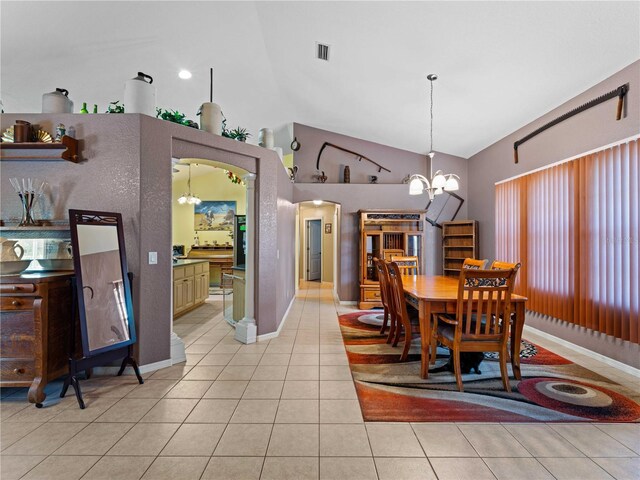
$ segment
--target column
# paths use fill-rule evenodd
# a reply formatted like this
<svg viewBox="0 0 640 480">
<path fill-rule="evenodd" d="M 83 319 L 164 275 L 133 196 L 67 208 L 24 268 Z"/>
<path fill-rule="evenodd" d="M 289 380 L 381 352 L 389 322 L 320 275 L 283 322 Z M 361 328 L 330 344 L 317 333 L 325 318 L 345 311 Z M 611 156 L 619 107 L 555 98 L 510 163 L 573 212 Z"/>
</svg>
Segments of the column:
<svg viewBox="0 0 640 480">
<path fill-rule="evenodd" d="M 255 277 L 255 184 L 256 174 L 248 173 L 242 178 L 246 186 L 246 246 L 247 250 L 246 254 L 245 273 L 245 317 L 236 324 L 235 340 L 246 344 L 255 343 L 257 339 L 257 325 L 254 317 Z"/>
</svg>

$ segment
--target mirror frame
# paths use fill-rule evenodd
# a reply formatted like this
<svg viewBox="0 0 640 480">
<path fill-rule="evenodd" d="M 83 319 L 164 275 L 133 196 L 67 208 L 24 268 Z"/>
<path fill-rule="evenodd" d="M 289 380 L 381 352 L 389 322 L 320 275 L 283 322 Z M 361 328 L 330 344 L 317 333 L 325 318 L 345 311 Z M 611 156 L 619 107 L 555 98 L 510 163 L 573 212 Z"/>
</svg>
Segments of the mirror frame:
<svg viewBox="0 0 640 480">
<path fill-rule="evenodd" d="M 434 219 L 429 218 L 430 212 L 429 210 L 433 203 L 431 199 L 425 208 L 426 215 L 425 216 L 426 221 L 430 223 L 433 226 L 442 229 L 443 227 L 441 222 L 440 224 L 440 217 L 444 209 L 449 201 L 451 197 L 459 202 L 453 215 L 448 219 L 443 221 L 453 221 L 456 217 L 460 210 L 464 202 L 463 198 L 453 192 L 449 191 L 444 191 L 444 194 L 450 195 L 446 199 L 440 211 L 436 214 Z"/>
<path fill-rule="evenodd" d="M 70 209 L 69 214 L 74 266 L 76 282 L 75 293 L 77 299 L 80 322 L 80 329 L 83 352 L 85 357 L 95 356 L 101 353 L 121 348 L 136 343 L 135 320 L 133 314 L 133 306 L 130 281 L 127 266 L 122 217 L 120 213 Z M 127 314 L 127 323 L 129 330 L 129 339 L 93 350 L 89 348 L 87 320 L 85 306 L 81 259 L 78 240 L 78 225 L 86 225 L 116 227 L 117 231 L 118 246 L 124 289 L 125 303 Z"/>
</svg>

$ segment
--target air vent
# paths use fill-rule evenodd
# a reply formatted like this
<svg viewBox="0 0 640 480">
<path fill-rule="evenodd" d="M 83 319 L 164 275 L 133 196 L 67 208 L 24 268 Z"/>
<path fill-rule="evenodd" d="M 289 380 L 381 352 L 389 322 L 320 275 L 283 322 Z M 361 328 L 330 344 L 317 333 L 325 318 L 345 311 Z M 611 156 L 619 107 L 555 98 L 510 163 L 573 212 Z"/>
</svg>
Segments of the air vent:
<svg viewBox="0 0 640 480">
<path fill-rule="evenodd" d="M 329 57 L 329 45 L 318 43 L 316 43 L 316 57 L 321 60 L 328 61 Z"/>
</svg>

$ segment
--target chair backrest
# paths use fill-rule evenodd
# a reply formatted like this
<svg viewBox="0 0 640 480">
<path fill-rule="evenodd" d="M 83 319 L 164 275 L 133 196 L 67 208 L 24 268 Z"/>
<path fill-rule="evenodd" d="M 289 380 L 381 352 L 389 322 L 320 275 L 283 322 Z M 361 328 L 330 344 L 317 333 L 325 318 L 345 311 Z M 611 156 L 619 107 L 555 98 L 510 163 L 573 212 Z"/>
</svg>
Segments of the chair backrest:
<svg viewBox="0 0 640 480">
<path fill-rule="evenodd" d="M 482 260 L 469 258 L 465 258 L 465 259 L 462 266 L 463 269 L 484 269 L 488 261 L 488 260 L 484 259 Z"/>
<path fill-rule="evenodd" d="M 385 249 L 383 254 L 384 258 L 384 260 L 388 262 L 392 261 L 392 257 L 397 256 L 403 256 L 404 254 L 404 250 L 402 249 Z"/>
<path fill-rule="evenodd" d="M 521 266 L 521 263 L 518 262 L 516 263 L 505 262 L 494 260 L 491 265 L 490 268 L 491 270 L 512 269 L 516 271 L 517 274 L 517 272 Z"/>
<path fill-rule="evenodd" d="M 380 286 L 381 300 L 384 307 L 388 310 L 390 310 L 390 286 L 388 269 L 385 261 L 375 258 L 374 257 L 373 261 L 378 273 L 378 278 Z"/>
<path fill-rule="evenodd" d="M 400 321 L 404 324 L 408 324 L 408 315 L 406 305 L 402 280 L 401 276 L 402 274 L 399 267 L 394 261 L 386 264 L 389 276 L 390 290 L 391 301 L 390 305 L 392 312 L 396 317 L 396 319 Z"/>
<path fill-rule="evenodd" d="M 419 275 L 419 260 L 417 256 L 401 256 L 391 255 L 391 262 L 396 263 L 402 275 Z"/>
<path fill-rule="evenodd" d="M 497 340 L 506 341 L 509 331 L 509 321 L 502 321 L 510 318 L 511 310 L 511 297 L 515 274 L 515 269 L 488 270 L 476 269 L 462 269 L 458 289 L 456 316 L 458 323 L 456 335 L 464 334 L 468 340 Z M 476 318 L 475 322 L 470 320 Z"/>
</svg>

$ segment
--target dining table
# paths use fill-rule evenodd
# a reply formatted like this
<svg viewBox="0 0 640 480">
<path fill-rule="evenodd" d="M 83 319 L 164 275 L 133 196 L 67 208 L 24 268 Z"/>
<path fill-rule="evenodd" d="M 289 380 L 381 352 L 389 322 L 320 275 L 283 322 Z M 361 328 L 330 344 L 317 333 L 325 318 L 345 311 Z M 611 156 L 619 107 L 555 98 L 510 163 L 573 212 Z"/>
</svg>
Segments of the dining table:
<svg viewBox="0 0 640 480">
<path fill-rule="evenodd" d="M 432 339 L 432 315 L 446 313 L 455 314 L 457 302 L 459 277 L 445 276 L 415 275 L 403 275 L 402 280 L 406 303 L 418 309 L 421 341 L 421 378 L 428 378 L 428 368 L 431 363 L 435 363 L 436 357 L 435 352 L 436 346 Z M 515 294 L 511 294 L 512 308 L 512 325 L 510 331 L 510 356 L 514 377 L 519 380 L 521 379 L 520 363 L 520 347 L 525 317 L 525 308 L 527 297 Z M 431 345 L 433 349 L 433 355 L 429 355 Z"/>
</svg>

